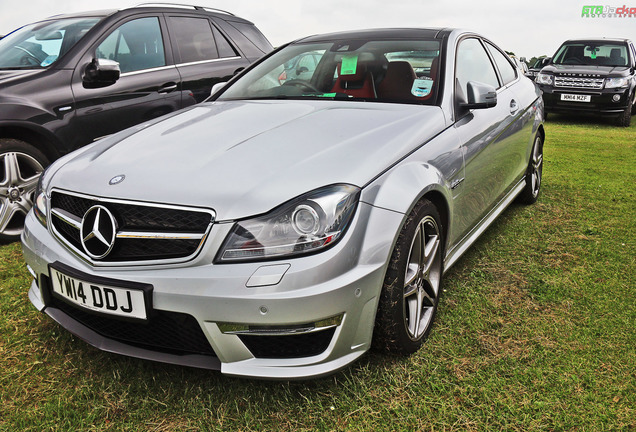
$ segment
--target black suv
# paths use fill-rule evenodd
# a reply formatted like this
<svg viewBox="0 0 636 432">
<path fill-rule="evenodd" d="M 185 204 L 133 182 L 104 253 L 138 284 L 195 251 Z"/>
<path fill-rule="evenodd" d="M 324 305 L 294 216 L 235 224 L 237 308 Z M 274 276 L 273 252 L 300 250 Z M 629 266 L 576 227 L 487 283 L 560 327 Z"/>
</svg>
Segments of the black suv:
<svg viewBox="0 0 636 432">
<path fill-rule="evenodd" d="M 529 66 L 528 70 L 525 74 L 527 77 L 534 81 L 537 75 L 543 67 L 547 65 L 550 61 L 552 57 L 541 57 L 536 60 L 533 64 Z"/>
<path fill-rule="evenodd" d="M 569 40 L 563 43 L 547 66 L 537 75 L 536 82 L 542 90 L 546 113 L 557 112 L 589 113 L 606 116 L 615 116 L 617 125 L 626 127 L 630 125 L 632 115 L 636 113 L 636 50 L 633 43 L 626 39 L 610 39 L 602 38 Z"/>
<path fill-rule="evenodd" d="M 227 12 L 194 6 L 142 6 L 116 11 L 102 11 L 58 16 L 20 28 L 0 40 L 0 240 L 16 240 L 21 232 L 24 218 L 32 205 L 33 195 L 39 175 L 50 162 L 79 147 L 126 128 L 202 101 L 208 97 L 214 84 L 225 81 L 271 50 L 271 44 L 252 23 Z"/>
</svg>

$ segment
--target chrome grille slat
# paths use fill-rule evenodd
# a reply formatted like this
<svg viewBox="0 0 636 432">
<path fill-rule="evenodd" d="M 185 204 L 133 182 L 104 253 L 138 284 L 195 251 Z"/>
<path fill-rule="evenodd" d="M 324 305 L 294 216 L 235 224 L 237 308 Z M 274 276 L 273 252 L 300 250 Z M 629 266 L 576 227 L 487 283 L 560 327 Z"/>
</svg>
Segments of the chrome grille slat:
<svg viewBox="0 0 636 432">
<path fill-rule="evenodd" d="M 568 88 L 573 88 L 592 89 L 597 90 L 603 88 L 604 80 L 603 78 L 589 77 L 555 76 L 555 87 Z"/>
<path fill-rule="evenodd" d="M 89 196 L 66 191 L 54 190 L 51 195 L 51 210 L 50 227 L 52 231 L 61 242 L 85 260 L 97 266 L 139 265 L 152 263 L 163 264 L 185 262 L 196 256 L 201 249 L 214 222 L 215 214 L 212 210 L 111 199 Z M 113 248 L 104 258 L 94 259 L 88 256 L 83 248 L 80 232 L 84 214 L 95 205 L 106 207 L 115 217 L 118 227 Z"/>
</svg>

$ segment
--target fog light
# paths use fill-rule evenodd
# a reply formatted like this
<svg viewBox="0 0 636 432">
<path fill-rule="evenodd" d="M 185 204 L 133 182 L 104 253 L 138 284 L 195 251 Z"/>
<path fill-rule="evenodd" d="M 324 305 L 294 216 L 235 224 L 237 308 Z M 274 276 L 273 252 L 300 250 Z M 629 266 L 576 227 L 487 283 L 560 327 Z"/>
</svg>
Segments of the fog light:
<svg viewBox="0 0 636 432">
<path fill-rule="evenodd" d="M 330 328 L 339 327 L 342 323 L 344 314 L 340 314 L 329 318 L 314 322 L 295 325 L 271 326 L 255 325 L 235 323 L 221 322 L 217 323 L 219 330 L 224 334 L 229 334 L 240 335 L 244 334 L 262 336 L 291 335 L 316 332 Z"/>
<path fill-rule="evenodd" d="M 621 98 L 622 97 L 618 94 L 614 94 L 612 98 L 613 102 L 619 102 Z"/>
</svg>

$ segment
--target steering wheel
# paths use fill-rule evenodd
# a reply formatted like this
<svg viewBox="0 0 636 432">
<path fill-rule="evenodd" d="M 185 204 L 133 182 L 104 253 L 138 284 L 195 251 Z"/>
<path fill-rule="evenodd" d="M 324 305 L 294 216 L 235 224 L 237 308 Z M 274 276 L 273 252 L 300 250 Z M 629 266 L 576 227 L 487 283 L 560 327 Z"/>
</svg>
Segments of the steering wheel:
<svg viewBox="0 0 636 432">
<path fill-rule="evenodd" d="M 20 58 L 20 65 L 23 66 L 36 66 L 40 65 L 40 61 L 36 57 L 28 55 L 24 55 L 24 56 Z"/>
<path fill-rule="evenodd" d="M 20 59 L 20 65 L 27 66 L 37 66 L 41 64 L 41 60 L 36 56 L 33 54 L 28 50 L 20 46 L 15 46 L 13 47 L 25 53 Z"/>
<path fill-rule="evenodd" d="M 310 83 L 303 80 L 293 79 L 284 82 L 283 85 L 289 85 L 297 87 L 303 89 L 311 91 L 317 93 L 323 93 L 323 92 Z"/>
<path fill-rule="evenodd" d="M 563 62 L 563 64 L 581 64 L 582 62 L 582 60 L 578 58 L 574 57 L 570 57 Z"/>
</svg>

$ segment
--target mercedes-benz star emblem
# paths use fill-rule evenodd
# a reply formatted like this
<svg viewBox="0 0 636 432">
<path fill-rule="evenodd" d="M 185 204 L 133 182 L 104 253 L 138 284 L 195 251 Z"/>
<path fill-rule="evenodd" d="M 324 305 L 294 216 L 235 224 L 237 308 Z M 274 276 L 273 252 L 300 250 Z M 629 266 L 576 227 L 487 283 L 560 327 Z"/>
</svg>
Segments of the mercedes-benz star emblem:
<svg viewBox="0 0 636 432">
<path fill-rule="evenodd" d="M 125 179 L 125 175 L 121 174 L 123 175 L 118 175 L 114 177 L 109 181 L 109 185 L 115 185 L 120 183 Z"/>
<path fill-rule="evenodd" d="M 83 217 L 81 227 L 81 242 L 84 250 L 92 259 L 100 259 L 105 257 L 113 248 L 116 236 L 117 228 L 117 224 L 115 219 L 111 212 L 105 207 L 100 205 L 95 205 L 86 212 Z"/>
</svg>

